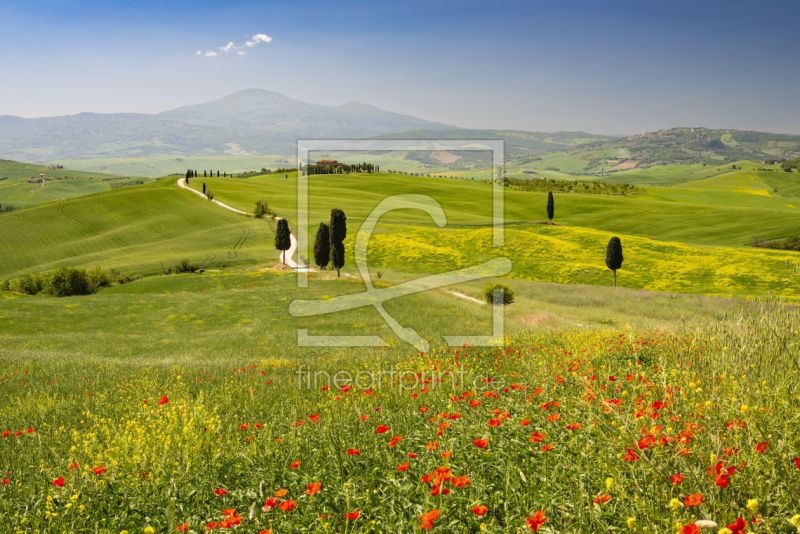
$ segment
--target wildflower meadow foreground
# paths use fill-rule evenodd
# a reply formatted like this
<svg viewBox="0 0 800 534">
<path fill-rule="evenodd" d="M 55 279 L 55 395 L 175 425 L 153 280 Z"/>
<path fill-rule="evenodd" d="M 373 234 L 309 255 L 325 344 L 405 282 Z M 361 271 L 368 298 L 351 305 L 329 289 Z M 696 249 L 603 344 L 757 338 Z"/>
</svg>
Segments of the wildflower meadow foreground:
<svg viewBox="0 0 800 534">
<path fill-rule="evenodd" d="M 170 364 L 140 369 L 117 361 L 104 363 L 42 359 L 4 363 L 0 369 L 0 530 L 12 532 L 159 532 L 504 532 L 676 532 L 767 533 L 800 532 L 800 398 L 796 312 L 775 306 L 767 306 L 695 332 L 580 331 L 532 334 L 507 340 L 502 348 L 442 348 L 423 354 L 405 349 L 356 350 L 291 357 L 265 351 L 264 358 L 234 366 Z"/>
</svg>

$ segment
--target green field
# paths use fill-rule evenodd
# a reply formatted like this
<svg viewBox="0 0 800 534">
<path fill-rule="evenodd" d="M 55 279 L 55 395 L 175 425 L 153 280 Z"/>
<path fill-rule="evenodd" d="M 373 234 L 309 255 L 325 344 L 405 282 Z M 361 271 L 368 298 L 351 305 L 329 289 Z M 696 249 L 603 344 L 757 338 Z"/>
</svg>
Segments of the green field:
<svg viewBox="0 0 800 534">
<path fill-rule="evenodd" d="M 201 200 L 189 192 L 180 190 L 173 179 L 78 198 L 64 202 L 49 203 L 21 210 L 0 214 L 0 250 L 6 251 L 0 257 L 0 278 L 12 278 L 26 272 L 42 272 L 51 270 L 60 265 L 113 268 L 138 274 L 153 274 L 185 257 L 205 268 L 235 264 L 273 261 L 277 256 L 272 248 L 273 232 L 267 221 L 244 218 Z"/>
<path fill-rule="evenodd" d="M 20 207 L 26 207 L 60 200 L 64 200 L 95 193 L 111 190 L 113 185 L 127 184 L 130 180 L 121 177 L 108 174 L 82 171 L 70 169 L 53 169 L 40 165 L 0 160 L 0 205 Z M 43 181 L 43 183 L 27 183 L 29 178 L 35 178 Z"/>
</svg>

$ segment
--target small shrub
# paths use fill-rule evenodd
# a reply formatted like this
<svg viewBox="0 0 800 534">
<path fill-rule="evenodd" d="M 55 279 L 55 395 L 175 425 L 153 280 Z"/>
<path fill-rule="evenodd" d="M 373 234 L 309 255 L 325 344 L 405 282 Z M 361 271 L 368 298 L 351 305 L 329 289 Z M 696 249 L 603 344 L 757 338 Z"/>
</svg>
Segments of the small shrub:
<svg viewBox="0 0 800 534">
<path fill-rule="evenodd" d="M 8 279 L 6 279 L 2 282 L 0 282 L 0 291 L 10 291 L 11 287 L 10 283 Z"/>
<path fill-rule="evenodd" d="M 91 292 L 101 287 L 109 287 L 112 283 L 112 277 L 108 274 L 101 268 L 97 267 L 87 273 L 89 281 L 89 288 Z"/>
<path fill-rule="evenodd" d="M 174 270 L 175 273 L 185 273 L 189 272 L 193 273 L 197 271 L 199 267 L 197 265 L 189 263 L 189 260 L 184 258 L 179 263 L 175 265 Z"/>
<path fill-rule="evenodd" d="M 255 203 L 254 216 L 257 218 L 261 218 L 267 215 L 273 215 L 274 213 L 272 209 L 268 206 L 267 202 L 263 200 L 260 200 Z"/>
<path fill-rule="evenodd" d="M 505 284 L 499 283 L 488 283 L 484 289 L 484 299 L 487 303 L 492 304 L 494 303 L 494 290 L 497 289 L 502 290 L 503 294 L 503 304 L 510 304 L 514 302 L 515 298 L 515 291 Z"/>
<path fill-rule="evenodd" d="M 205 193 L 208 200 L 213 200 L 214 198 L 214 193 L 211 189 L 207 189 Z"/>
<path fill-rule="evenodd" d="M 70 267 L 62 266 L 53 271 L 47 278 L 46 292 L 59 297 L 90 294 L 88 273 L 84 270 Z"/>
<path fill-rule="evenodd" d="M 22 274 L 17 281 L 15 289 L 18 292 L 31 295 L 34 295 L 40 292 L 44 288 L 45 282 L 42 276 L 38 274 L 30 275 L 32 274 Z"/>
</svg>

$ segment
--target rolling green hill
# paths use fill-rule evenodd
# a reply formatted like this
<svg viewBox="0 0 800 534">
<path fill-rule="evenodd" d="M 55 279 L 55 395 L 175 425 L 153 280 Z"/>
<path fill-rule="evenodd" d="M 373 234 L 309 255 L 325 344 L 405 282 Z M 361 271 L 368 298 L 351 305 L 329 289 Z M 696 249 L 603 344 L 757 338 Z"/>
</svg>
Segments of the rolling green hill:
<svg viewBox="0 0 800 534">
<path fill-rule="evenodd" d="M 113 268 L 140 274 L 152 274 L 185 258 L 206 268 L 239 263 L 254 263 L 275 261 L 277 254 L 272 247 L 274 234 L 266 221 L 242 217 L 196 197 L 190 192 L 178 189 L 173 178 L 141 186 L 137 186 L 0 214 L 0 278 L 12 278 L 26 272 L 42 272 L 51 270 L 60 265 Z"/>
<path fill-rule="evenodd" d="M 96 193 L 150 180 L 140 178 L 132 179 L 102 173 L 53 168 L 46 166 L 4 160 L 0 160 L 0 206 L 24 207 Z M 42 183 L 28 183 L 29 179 L 37 179 Z"/>
<path fill-rule="evenodd" d="M 784 237 L 800 231 L 799 203 L 769 194 L 759 195 L 740 191 L 722 192 L 713 189 L 649 188 L 644 195 L 618 196 L 579 194 L 556 194 L 555 222 L 568 225 L 668 241 L 699 245 L 747 246 L 755 234 L 766 239 Z M 347 213 L 350 231 L 355 231 L 359 224 L 384 197 L 395 194 L 413 193 L 431 196 L 442 204 L 448 219 L 448 226 L 485 226 L 491 224 L 491 185 L 482 182 L 381 174 L 323 175 L 310 177 L 309 220 L 312 226 L 328 220 L 331 207 L 342 207 Z M 256 200 L 263 199 L 291 222 L 296 219 L 296 176 L 290 173 L 288 180 L 282 176 L 263 176 L 246 179 L 200 178 L 192 180 L 191 186 L 200 190 L 204 182 L 216 193 L 218 199 L 244 211 L 251 211 Z M 546 193 L 505 190 L 505 224 L 521 224 L 545 220 Z M 427 214 L 416 209 L 388 213 L 382 221 L 396 224 L 433 225 Z"/>
</svg>

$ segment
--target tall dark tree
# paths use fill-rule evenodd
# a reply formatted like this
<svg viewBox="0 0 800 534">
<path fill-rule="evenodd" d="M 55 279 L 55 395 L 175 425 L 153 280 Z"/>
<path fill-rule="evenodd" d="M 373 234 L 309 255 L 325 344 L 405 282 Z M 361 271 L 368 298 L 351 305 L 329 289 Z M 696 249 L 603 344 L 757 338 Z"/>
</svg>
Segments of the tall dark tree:
<svg viewBox="0 0 800 534">
<path fill-rule="evenodd" d="M 217 177 L 221 176 L 220 175 L 220 171 L 218 169 L 217 173 Z"/>
<path fill-rule="evenodd" d="M 316 234 L 313 251 L 315 264 L 321 269 L 324 269 L 330 262 L 331 251 L 330 234 L 330 230 L 328 224 L 322 222 L 319 227 Z"/>
<path fill-rule="evenodd" d="M 331 260 L 337 271 L 337 277 L 340 277 L 340 270 L 345 264 L 343 240 L 345 239 L 347 230 L 346 225 L 346 217 L 343 211 L 339 209 L 332 209 L 330 223 L 329 227 L 330 237 Z"/>
<path fill-rule="evenodd" d="M 206 192 L 206 185 L 207 184 L 203 183 L 203 194 L 207 193 Z"/>
<path fill-rule="evenodd" d="M 285 251 L 291 248 L 291 235 L 287 221 L 284 219 L 278 219 L 274 245 L 276 249 L 282 251 L 282 263 L 285 264 Z"/>
<path fill-rule="evenodd" d="M 606 259 L 606 264 L 608 268 L 614 272 L 614 287 L 616 287 L 616 270 L 621 268 L 623 261 L 623 256 L 621 242 L 618 237 L 614 236 L 610 240 L 607 246 Z"/>
<path fill-rule="evenodd" d="M 547 209 L 547 216 L 551 224 L 554 216 L 554 198 L 551 190 L 548 192 Z"/>
</svg>

